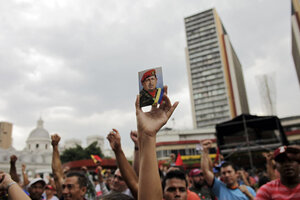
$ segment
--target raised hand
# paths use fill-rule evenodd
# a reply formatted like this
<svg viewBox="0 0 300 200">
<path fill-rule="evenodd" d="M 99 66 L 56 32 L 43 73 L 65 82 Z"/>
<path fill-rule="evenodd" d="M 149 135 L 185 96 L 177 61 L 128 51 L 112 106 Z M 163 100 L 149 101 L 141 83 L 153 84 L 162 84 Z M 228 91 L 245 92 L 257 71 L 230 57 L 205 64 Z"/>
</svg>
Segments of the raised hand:
<svg viewBox="0 0 300 200">
<path fill-rule="evenodd" d="M 143 112 L 141 108 L 140 107 L 139 96 L 137 96 L 136 101 L 136 108 L 137 126 L 139 134 L 145 134 L 152 137 L 156 136 L 156 134 L 160 129 L 163 125 L 165 125 L 168 120 L 176 108 L 179 102 L 175 102 L 172 106 L 168 97 L 167 96 L 167 86 L 164 87 L 164 92 L 162 100 L 162 102 L 159 107 L 155 106 L 152 106 L 152 109 L 148 112 Z"/>
<path fill-rule="evenodd" d="M 212 146 L 212 141 L 210 140 L 205 140 L 201 142 L 202 147 L 204 152 L 207 153 L 209 153 L 209 150 Z"/>
<path fill-rule="evenodd" d="M 58 134 L 53 134 L 55 135 L 51 135 L 51 139 L 52 141 L 51 142 L 52 146 L 57 146 L 58 145 L 61 138 Z"/>
<path fill-rule="evenodd" d="M 272 162 L 273 158 L 273 152 L 263 152 L 262 154 L 265 158 L 267 162 Z"/>
<path fill-rule="evenodd" d="M 108 141 L 109 139 L 110 145 L 113 151 L 116 151 L 121 150 L 121 143 L 120 139 L 121 141 L 120 135 L 118 131 L 119 130 L 114 129 L 113 128 L 111 132 L 110 130 L 110 132 L 107 136 Z"/>
<path fill-rule="evenodd" d="M 15 163 L 17 160 L 18 159 L 16 155 L 11 155 L 10 157 L 10 161 L 11 163 Z"/>
<path fill-rule="evenodd" d="M 8 185 L 12 182 L 14 182 L 9 174 L 2 172 L 0 172 L 0 181 L 1 179 L 0 185 L 0 189 L 4 190 L 2 189 L 6 190 L 8 189 Z"/>
</svg>

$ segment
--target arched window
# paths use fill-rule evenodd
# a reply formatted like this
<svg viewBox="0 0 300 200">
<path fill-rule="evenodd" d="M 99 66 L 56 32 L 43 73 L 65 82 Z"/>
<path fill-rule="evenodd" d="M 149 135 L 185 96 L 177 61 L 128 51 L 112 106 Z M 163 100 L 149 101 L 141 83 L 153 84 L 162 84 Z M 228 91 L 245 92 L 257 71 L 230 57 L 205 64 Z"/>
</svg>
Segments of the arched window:
<svg viewBox="0 0 300 200">
<path fill-rule="evenodd" d="M 36 149 L 38 149 L 39 145 L 40 144 L 36 144 Z"/>
</svg>

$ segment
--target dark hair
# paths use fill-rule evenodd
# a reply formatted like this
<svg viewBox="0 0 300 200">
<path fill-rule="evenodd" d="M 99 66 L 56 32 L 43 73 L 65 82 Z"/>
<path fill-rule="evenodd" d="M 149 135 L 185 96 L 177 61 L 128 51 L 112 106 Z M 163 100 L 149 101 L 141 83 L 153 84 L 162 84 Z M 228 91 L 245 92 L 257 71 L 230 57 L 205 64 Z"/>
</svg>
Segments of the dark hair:
<svg viewBox="0 0 300 200">
<path fill-rule="evenodd" d="M 101 200 L 134 200 L 132 197 L 122 193 L 116 192 L 111 192 L 111 193 L 102 197 Z"/>
<path fill-rule="evenodd" d="M 258 186 L 260 187 L 270 181 L 270 178 L 266 176 L 263 176 L 259 178 Z"/>
<path fill-rule="evenodd" d="M 77 181 L 81 189 L 83 187 L 87 187 L 88 180 L 87 179 L 87 178 L 83 173 L 79 172 L 70 172 L 65 176 L 68 177 L 74 177 L 74 176 L 78 178 L 78 179 Z"/>
<path fill-rule="evenodd" d="M 230 166 L 235 170 L 233 171 L 237 171 L 238 170 L 237 166 L 236 166 L 231 162 L 227 161 L 223 163 L 222 164 L 220 168 L 220 169 L 223 168 Z"/>
<path fill-rule="evenodd" d="M 185 174 L 183 171 L 177 170 L 171 170 L 173 171 L 169 171 L 166 175 L 162 182 L 162 188 L 164 192 L 164 190 L 166 185 L 166 181 L 169 179 L 175 178 L 177 179 L 184 180 L 186 184 L 186 187 L 188 187 L 188 184 L 186 179 Z"/>
</svg>

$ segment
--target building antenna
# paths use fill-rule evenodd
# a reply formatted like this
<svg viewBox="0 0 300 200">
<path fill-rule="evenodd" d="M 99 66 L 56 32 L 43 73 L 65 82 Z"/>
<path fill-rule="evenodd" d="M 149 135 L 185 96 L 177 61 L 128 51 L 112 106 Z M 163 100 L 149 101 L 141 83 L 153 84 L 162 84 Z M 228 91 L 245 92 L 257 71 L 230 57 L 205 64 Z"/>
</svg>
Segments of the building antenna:
<svg viewBox="0 0 300 200">
<path fill-rule="evenodd" d="M 275 80 L 274 82 L 275 77 L 275 73 L 274 72 L 268 75 L 266 74 L 258 75 L 256 76 L 257 84 L 260 94 L 261 100 L 263 107 L 264 113 L 267 115 L 276 115 L 276 93 Z"/>
</svg>

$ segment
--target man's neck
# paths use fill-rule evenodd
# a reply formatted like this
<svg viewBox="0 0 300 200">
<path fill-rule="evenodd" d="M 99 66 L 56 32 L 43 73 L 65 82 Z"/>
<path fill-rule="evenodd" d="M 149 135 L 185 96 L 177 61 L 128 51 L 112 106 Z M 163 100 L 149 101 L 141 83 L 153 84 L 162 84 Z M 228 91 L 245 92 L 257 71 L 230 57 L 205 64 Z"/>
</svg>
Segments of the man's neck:
<svg viewBox="0 0 300 200">
<path fill-rule="evenodd" d="M 230 185 L 228 185 L 226 186 L 230 189 L 237 189 L 239 186 L 238 182 L 236 182 Z"/>
<path fill-rule="evenodd" d="M 299 183 L 300 185 L 300 177 L 298 176 L 299 177 L 291 178 L 283 178 L 283 176 L 280 180 L 282 184 L 289 188 L 293 188 L 297 186 Z"/>
</svg>

